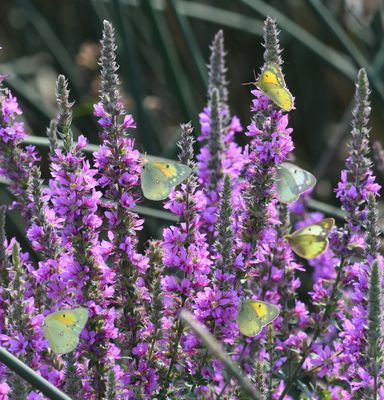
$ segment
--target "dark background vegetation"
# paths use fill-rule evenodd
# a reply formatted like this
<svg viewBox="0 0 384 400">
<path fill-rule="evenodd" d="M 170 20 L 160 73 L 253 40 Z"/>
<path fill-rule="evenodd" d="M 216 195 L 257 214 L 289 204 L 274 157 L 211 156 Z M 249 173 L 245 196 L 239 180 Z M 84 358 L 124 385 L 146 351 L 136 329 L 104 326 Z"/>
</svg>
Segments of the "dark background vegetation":
<svg viewBox="0 0 384 400">
<path fill-rule="evenodd" d="M 298 165 L 313 171 L 319 181 L 314 197 L 324 203 L 337 205 L 333 192 L 347 153 L 345 144 L 348 137 L 355 78 L 360 66 L 367 69 L 372 91 L 372 138 L 383 142 L 384 94 L 384 6 L 381 0 L 274 0 L 152 0 L 0 0 L 0 73 L 10 73 L 8 83 L 18 98 L 23 109 L 28 131 L 45 158 L 45 175 L 47 171 L 46 153 L 45 130 L 55 113 L 55 81 L 58 74 L 64 74 L 69 79 L 72 99 L 76 100 L 73 121 L 75 134 L 82 133 L 93 143 L 97 144 L 97 126 L 92 115 L 92 106 L 97 100 L 99 85 L 99 67 L 97 63 L 103 20 L 108 19 L 115 25 L 118 43 L 118 59 L 124 97 L 128 111 L 134 115 L 138 125 L 136 136 L 139 148 L 151 154 L 175 158 L 177 153 L 176 142 L 179 136 L 179 123 L 192 120 L 198 133 L 198 115 L 205 103 L 209 46 L 215 33 L 220 29 L 224 31 L 232 112 L 238 115 L 245 127 L 250 121 L 249 103 L 251 98 L 248 87 L 241 84 L 253 79 L 253 68 L 258 72 L 263 63 L 262 26 L 266 14 L 275 17 L 279 26 L 286 82 L 296 99 L 296 110 L 290 113 L 290 125 L 294 128 L 295 154 Z M 166 220 L 151 218 L 146 225 L 146 234 L 154 235 Z M 9 229 L 13 235 L 23 224 L 16 213 L 12 213 Z M 9 194 L 3 189 L 0 196 L 3 202 L 10 202 Z M 159 208 L 158 204 L 146 203 L 148 207 Z M 244 136 L 237 139 L 244 143 Z"/>
</svg>

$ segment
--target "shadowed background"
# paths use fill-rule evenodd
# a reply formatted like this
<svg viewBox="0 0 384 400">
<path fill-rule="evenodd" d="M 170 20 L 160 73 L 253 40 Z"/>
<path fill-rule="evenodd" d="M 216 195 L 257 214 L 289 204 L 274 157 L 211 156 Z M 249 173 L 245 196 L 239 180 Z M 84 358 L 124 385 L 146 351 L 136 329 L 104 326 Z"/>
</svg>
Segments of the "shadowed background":
<svg viewBox="0 0 384 400">
<path fill-rule="evenodd" d="M 103 19 L 107 19 L 115 25 L 123 94 L 128 112 L 133 114 L 138 126 L 134 133 L 141 151 L 176 159 L 179 123 L 191 120 L 199 133 L 198 116 L 206 101 L 207 70 L 209 47 L 215 33 L 220 29 L 224 30 L 231 110 L 240 117 L 244 127 L 248 126 L 251 114 L 249 108 L 251 98 L 249 88 L 241 83 L 253 80 L 253 68 L 257 74 L 263 63 L 262 28 L 265 15 L 274 16 L 281 31 L 280 38 L 284 62 L 283 70 L 287 85 L 295 97 L 296 110 L 290 112 L 290 126 L 294 128 L 295 155 L 298 164 L 314 173 L 319 182 L 313 197 L 326 203 L 338 205 L 333 193 L 346 156 L 355 78 L 359 67 L 366 67 L 372 90 L 371 139 L 383 141 L 384 77 L 384 5 L 378 0 L 295 0 L 289 1 L 235 0 L 207 0 L 203 1 L 173 0 L 12 0 L 4 0 L 0 5 L 0 73 L 10 73 L 7 83 L 18 98 L 23 110 L 28 133 L 43 155 L 46 177 L 48 170 L 45 131 L 51 118 L 55 116 L 55 80 L 60 72 L 69 79 L 71 99 L 75 100 L 73 123 L 75 133 L 83 133 L 92 144 L 97 144 L 97 127 L 91 106 L 98 101 L 99 79 L 98 58 Z M 163 218 L 148 218 L 144 236 L 157 235 L 160 224 L 167 223 Z M 17 213 L 12 212 L 8 226 L 10 235 L 22 232 L 22 224 Z M 7 191 L 1 187 L 0 202 L 10 203 L 11 199 Z M 146 201 L 145 206 L 158 209 L 161 205 Z M 245 143 L 244 137 L 238 134 L 238 142 Z"/>
</svg>

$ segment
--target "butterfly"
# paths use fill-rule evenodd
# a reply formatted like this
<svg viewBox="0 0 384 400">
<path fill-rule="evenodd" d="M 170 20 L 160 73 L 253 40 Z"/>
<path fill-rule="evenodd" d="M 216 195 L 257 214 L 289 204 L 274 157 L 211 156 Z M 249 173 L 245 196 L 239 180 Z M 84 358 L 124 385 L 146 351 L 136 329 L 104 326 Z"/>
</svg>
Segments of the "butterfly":
<svg viewBox="0 0 384 400">
<path fill-rule="evenodd" d="M 44 337 L 48 340 L 49 345 L 53 352 L 61 354 L 69 353 L 75 349 L 79 342 L 79 336 L 82 330 L 83 330 L 88 319 L 88 310 L 84 308 L 71 309 L 59 310 L 46 316 L 43 323 L 43 329 Z"/>
<path fill-rule="evenodd" d="M 286 111 L 290 111 L 293 107 L 293 97 L 287 87 L 282 73 L 280 68 L 278 64 L 274 63 L 268 63 L 263 69 L 259 78 L 252 82 L 246 84 L 252 84 L 258 87 L 265 94 L 279 107 Z"/>
<path fill-rule="evenodd" d="M 157 201 L 166 199 L 173 187 L 178 185 L 188 178 L 192 171 L 191 168 L 186 165 L 165 159 L 151 156 L 149 159 L 142 159 L 143 165 L 141 175 L 141 186 L 144 196 L 148 199 Z"/>
<path fill-rule="evenodd" d="M 292 250 L 298 255 L 306 259 L 311 259 L 320 255 L 327 249 L 328 243 L 328 235 L 333 227 L 335 222 L 333 218 L 327 218 L 318 222 L 297 230 L 290 234 L 285 236 Z"/>
<path fill-rule="evenodd" d="M 316 180 L 314 176 L 309 172 L 295 165 L 290 163 L 285 162 L 280 165 L 278 172 L 277 187 L 280 202 L 284 204 L 290 204 L 298 199 L 301 194 L 309 189 L 313 188 L 316 184 Z"/>
<path fill-rule="evenodd" d="M 279 314 L 279 310 L 277 306 L 272 304 L 257 300 L 246 300 L 242 301 L 239 312 L 237 318 L 237 323 L 241 333 L 246 336 L 253 337 L 260 333 L 263 327 L 267 325 L 277 318 Z"/>
</svg>

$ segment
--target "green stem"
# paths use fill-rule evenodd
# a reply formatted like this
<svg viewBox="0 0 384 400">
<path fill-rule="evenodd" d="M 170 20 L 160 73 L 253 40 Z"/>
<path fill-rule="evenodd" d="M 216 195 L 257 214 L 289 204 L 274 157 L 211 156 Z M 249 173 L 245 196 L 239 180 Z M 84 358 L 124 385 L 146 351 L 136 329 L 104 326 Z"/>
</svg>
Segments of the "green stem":
<svg viewBox="0 0 384 400">
<path fill-rule="evenodd" d="M 40 391 L 45 395 L 52 400 L 71 400 L 69 397 L 54 386 L 17 358 L 10 353 L 4 348 L 0 347 L 0 361 L 13 371 L 23 379 L 29 383 L 36 389 Z"/>
<path fill-rule="evenodd" d="M 225 390 L 226 389 L 230 382 L 230 378 L 228 378 L 224 386 L 216 399 L 216 400 L 220 400 Z M 239 364 L 240 364 L 243 357 L 245 353 L 245 351 L 248 345 L 248 343 L 245 343 L 241 353 L 239 357 Z"/>
<path fill-rule="evenodd" d="M 277 400 L 283 400 L 285 396 L 289 391 L 295 381 L 298 377 L 302 367 L 307 358 L 310 353 L 312 345 L 313 345 L 321 333 L 324 322 L 327 320 L 336 296 L 338 287 L 341 280 L 343 267 L 344 267 L 345 259 L 342 259 L 339 266 L 334 284 L 333 283 L 331 294 L 325 308 L 325 313 L 324 311 L 323 317 L 319 323 L 316 327 L 314 334 L 309 345 L 302 355 L 301 359 L 293 373 L 293 375 L 289 378 L 283 391 Z"/>
</svg>

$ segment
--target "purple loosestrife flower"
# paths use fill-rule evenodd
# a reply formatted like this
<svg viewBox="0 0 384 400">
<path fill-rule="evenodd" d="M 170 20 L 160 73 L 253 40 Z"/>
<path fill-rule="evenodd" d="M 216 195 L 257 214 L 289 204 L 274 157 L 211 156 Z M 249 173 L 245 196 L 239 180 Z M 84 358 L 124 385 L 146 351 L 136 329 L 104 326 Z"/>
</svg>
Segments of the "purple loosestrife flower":
<svg viewBox="0 0 384 400">
<path fill-rule="evenodd" d="M 74 145 L 71 128 L 72 110 L 66 81 L 63 76 L 59 76 L 57 84 L 57 93 L 59 109 L 57 129 L 63 140 L 63 149 L 56 149 L 51 156 L 51 179 L 45 194 L 60 221 L 60 244 L 63 250 L 57 259 L 50 259 L 40 263 L 38 272 L 42 281 L 48 280 L 48 294 L 56 303 L 66 305 L 79 305 L 86 304 L 90 315 L 89 324 L 82 334 L 83 340 L 78 352 L 87 356 L 90 360 L 85 372 L 91 377 L 83 376 L 84 380 L 90 379 L 91 385 L 83 396 L 90 398 L 104 392 L 106 383 L 102 380 L 111 361 L 119 354 L 118 348 L 110 341 L 118 336 L 114 323 L 117 314 L 113 308 L 106 308 L 111 304 L 114 294 L 115 274 L 106 263 L 104 257 L 104 250 L 99 240 L 99 234 L 102 222 L 98 209 L 102 193 L 97 190 L 98 183 L 96 178 L 97 170 L 92 168 L 81 151 L 88 144 L 84 136 L 79 136 L 78 142 Z"/>
<path fill-rule="evenodd" d="M 25 279 L 28 274 L 27 266 L 24 264 L 23 259 L 20 255 L 20 250 L 17 242 L 11 240 L 12 246 L 12 261 L 9 272 L 10 282 L 5 296 L 8 304 L 3 332 L 0 336 L 1 345 L 5 347 L 16 356 L 32 368 L 38 371 L 46 378 L 56 383 L 62 376 L 58 370 L 52 368 L 49 377 L 45 372 L 46 364 L 42 356 L 42 351 L 46 346 L 41 327 L 42 321 L 42 315 L 38 315 L 35 305 L 33 296 L 28 295 L 27 283 Z M 33 390 L 17 375 L 12 373 L 6 381 L 10 387 L 10 392 L 11 398 L 24 398 Z"/>
<path fill-rule="evenodd" d="M 370 112 L 369 91 L 368 81 L 364 69 L 359 71 L 355 94 L 356 104 L 353 111 L 352 130 L 352 140 L 350 144 L 350 155 L 346 161 L 346 169 L 341 172 L 341 181 L 338 186 L 336 193 L 346 213 L 346 225 L 341 237 L 342 260 L 347 264 L 348 258 L 352 253 L 356 244 L 364 245 L 364 232 L 361 225 L 366 224 L 368 212 L 368 198 L 377 196 L 380 187 L 376 182 L 371 169 L 372 163 L 368 156 L 370 150 L 368 120 Z M 367 308 L 368 280 L 369 272 L 372 267 L 372 260 L 377 254 L 370 254 L 366 261 L 345 265 L 343 269 L 343 290 L 346 296 L 345 305 L 341 315 L 342 323 L 342 328 L 339 334 L 341 340 L 340 344 L 341 358 L 343 362 L 344 379 L 350 384 L 352 391 L 359 391 L 362 386 L 357 383 L 362 380 L 372 388 L 369 371 L 363 366 L 366 342 Z M 377 261 L 381 269 L 382 262 Z M 363 375 L 361 367 L 365 371 Z"/>
<path fill-rule="evenodd" d="M 352 261 L 351 256 L 355 254 L 356 246 L 364 247 L 364 232 L 362 226 L 367 220 L 368 211 L 367 202 L 369 197 L 375 197 L 380 187 L 376 183 L 371 168 L 371 162 L 368 157 L 369 149 L 368 137 L 369 131 L 367 126 L 370 110 L 368 81 L 363 68 L 358 75 L 355 98 L 356 102 L 353 112 L 352 129 L 352 140 L 350 144 L 350 155 L 346 161 L 346 169 L 341 172 L 341 181 L 338 186 L 336 192 L 346 213 L 346 225 L 341 231 L 331 233 L 331 250 L 340 257 L 336 268 L 336 276 L 334 282 L 319 280 L 315 286 L 312 295 L 312 300 L 321 307 L 316 319 L 316 326 L 311 345 L 312 354 L 304 363 L 305 367 L 310 369 L 315 365 L 323 365 L 318 370 L 318 374 L 327 379 L 331 380 L 336 376 L 349 385 L 349 389 L 353 395 L 361 394 L 361 387 L 372 387 L 372 381 L 364 358 L 366 342 L 368 278 L 372 263 L 369 259 L 361 261 Z M 319 361 L 320 354 L 325 351 L 332 355 L 327 357 L 333 361 L 327 366 L 325 360 Z M 334 318 L 338 320 L 339 331 L 331 324 Z M 323 332 L 325 337 L 320 337 Z"/>
<path fill-rule="evenodd" d="M 170 198 L 165 207 L 169 209 L 180 217 L 180 224 L 164 229 L 163 236 L 163 261 L 165 268 L 175 272 L 169 275 L 165 275 L 162 280 L 162 286 L 164 294 L 164 308 L 163 329 L 167 334 L 168 349 L 169 355 L 168 368 L 160 394 L 165 396 L 171 381 L 180 383 L 184 380 L 190 380 L 195 373 L 195 369 L 198 365 L 192 357 L 197 353 L 198 340 L 192 333 L 183 333 L 183 329 L 178 317 L 178 313 L 183 306 L 193 310 L 197 306 L 197 294 L 203 291 L 209 284 L 208 276 L 212 263 L 209 257 L 208 246 L 204 235 L 199 232 L 200 220 L 199 212 L 205 205 L 204 198 L 197 189 L 197 178 L 192 174 L 179 190 L 175 190 L 171 193 Z M 180 161 L 193 169 L 193 145 L 192 128 L 190 124 L 181 125 L 181 138 L 178 144 L 181 150 Z M 179 374 L 184 371 L 184 375 Z"/>
<path fill-rule="evenodd" d="M 291 136 L 292 129 L 288 127 L 288 115 L 280 109 L 262 92 L 256 89 L 251 91 L 254 97 L 251 108 L 254 115 L 251 123 L 247 129 L 246 135 L 251 139 L 245 153 L 247 160 L 244 169 L 246 188 L 244 196 L 246 209 L 242 217 L 243 225 L 240 246 L 244 259 L 243 273 L 239 276 L 248 276 L 248 281 L 244 289 L 243 297 L 258 299 L 280 305 L 281 315 L 272 323 L 276 328 L 276 335 L 270 335 L 266 351 L 259 345 L 265 343 L 265 330 L 259 335 L 257 341 L 248 340 L 253 350 L 259 349 L 259 359 L 268 365 L 271 373 L 294 363 L 306 346 L 308 337 L 306 330 L 311 323 L 311 319 L 305 305 L 296 298 L 298 289 L 301 285 L 301 281 L 296 275 L 297 270 L 302 271 L 303 267 L 296 261 L 290 247 L 282 234 L 281 223 L 278 209 L 275 180 L 278 166 L 287 159 L 294 147 Z M 264 31 L 264 58 L 266 65 L 273 63 L 282 66 L 277 29 L 274 20 L 268 17 L 265 22 Z M 282 380 L 274 393 L 274 383 L 271 379 L 267 396 L 278 398 L 279 391 L 283 392 L 287 383 Z M 281 215 L 285 222 L 288 211 L 284 205 L 279 206 L 283 209 Z M 249 350 L 245 354 L 243 366 L 249 368 L 247 361 Z"/>
<path fill-rule="evenodd" d="M 247 130 L 246 135 L 251 138 L 249 145 L 245 153 L 247 160 L 245 167 L 246 190 L 244 195 L 246 203 L 246 210 L 242 216 L 243 224 L 242 238 L 243 242 L 243 250 L 248 273 L 252 276 L 268 279 L 268 275 L 274 278 L 267 284 L 273 286 L 273 281 L 286 280 L 284 270 L 293 271 L 300 268 L 293 260 L 291 251 L 284 239 L 280 237 L 276 227 L 280 224 L 276 207 L 277 201 L 275 183 L 276 167 L 287 158 L 293 147 L 291 136 L 292 129 L 288 127 L 288 116 L 279 109 L 260 90 L 253 90 L 252 94 L 256 97 L 252 102 L 251 109 L 254 113 L 253 119 Z M 264 56 L 266 64 L 273 62 L 282 65 L 275 21 L 268 17 L 265 23 L 264 32 L 265 52 Z M 256 294 L 263 297 L 267 295 L 270 300 L 277 296 L 274 301 L 280 300 L 278 294 L 267 293 L 270 289 L 258 287 L 263 291 Z M 273 260 L 275 256 L 282 261 L 276 264 Z M 298 283 L 294 283 L 292 289 L 297 288 Z"/>
<path fill-rule="evenodd" d="M 137 231 L 142 229 L 143 221 L 132 210 L 140 196 L 136 193 L 140 182 L 141 161 L 139 152 L 134 149 L 134 141 L 129 134 L 129 130 L 136 127 L 135 123 L 131 115 L 126 115 L 119 91 L 119 79 L 116 72 L 118 68 L 115 52 L 116 48 L 113 27 L 108 21 L 104 21 L 101 58 L 101 86 L 100 101 L 94 108 L 94 114 L 99 118 L 98 122 L 102 129 L 100 136 L 102 142 L 99 151 L 94 154 L 95 165 L 98 169 L 98 182 L 103 190 L 102 203 L 105 209 L 104 215 L 107 223 L 107 239 L 103 243 L 105 255 L 113 266 L 118 286 L 118 291 L 115 296 L 123 311 L 119 319 L 119 341 L 123 352 L 133 354 L 124 366 L 126 373 L 122 379 L 125 395 L 129 398 L 150 398 L 157 387 L 157 374 L 151 364 L 145 359 L 148 349 L 147 345 L 155 328 L 146 312 L 151 301 L 151 296 L 146 286 L 145 275 L 149 267 L 148 258 L 137 251 Z M 145 386 L 139 383 L 146 382 Z"/>
<path fill-rule="evenodd" d="M 382 256 L 378 254 L 379 243 L 378 238 L 380 233 L 378 228 L 376 199 L 374 194 L 369 194 L 366 209 L 366 245 L 365 249 L 366 261 L 347 266 L 346 277 L 346 289 L 350 291 L 346 300 L 342 315 L 342 324 L 340 348 L 343 352 L 340 356 L 343 379 L 350 384 L 351 391 L 356 396 L 361 396 L 375 399 L 379 398 L 379 392 L 384 390 L 381 378 L 383 372 L 380 362 L 382 351 L 382 323 L 381 319 L 382 289 L 383 284 L 381 277 L 384 271 L 384 265 Z"/>
<path fill-rule="evenodd" d="M 231 199 L 231 178 L 227 174 L 224 179 L 224 183 L 218 215 L 218 221 L 216 225 L 217 237 L 214 244 L 215 258 L 215 267 L 211 269 L 209 276 L 209 285 L 196 294 L 193 307 L 194 316 L 198 320 L 206 325 L 218 340 L 229 345 L 234 345 L 238 334 L 238 328 L 235 320 L 237 316 L 237 311 L 239 304 L 239 291 L 241 294 L 241 287 L 235 287 L 237 270 L 233 243 L 234 237 L 231 220 L 233 213 Z M 219 391 L 225 386 L 224 377 L 220 363 L 216 360 L 210 360 L 207 353 L 199 362 L 197 366 L 196 373 L 201 374 L 202 378 L 206 379 L 208 385 L 211 380 L 211 390 L 215 389 L 212 385 L 212 381 Z"/>
<path fill-rule="evenodd" d="M 365 221 L 367 213 L 366 203 L 370 193 L 377 195 L 380 187 L 376 182 L 372 170 L 372 163 L 368 156 L 370 150 L 369 141 L 369 133 L 370 129 L 367 126 L 371 109 L 369 99 L 369 89 L 368 82 L 365 71 L 362 68 L 359 72 L 355 95 L 356 103 L 353 113 L 352 128 L 351 134 L 352 138 L 350 145 L 350 154 L 346 161 L 346 169 L 341 172 L 341 180 L 336 190 L 336 197 L 340 199 L 342 206 L 346 213 L 347 226 L 344 241 L 348 246 L 352 246 L 354 241 L 359 241 L 354 235 L 358 235 L 361 223 Z"/>
<path fill-rule="evenodd" d="M 210 242 L 212 242 L 219 201 L 218 193 L 223 189 L 223 175 L 227 174 L 231 177 L 233 189 L 232 201 L 234 209 L 242 209 L 242 200 L 239 182 L 239 178 L 243 165 L 243 159 L 241 149 L 234 140 L 235 133 L 243 131 L 237 116 L 231 117 L 228 102 L 228 92 L 227 88 L 224 43 L 223 32 L 219 31 L 215 36 L 211 48 L 211 54 L 209 67 L 208 104 L 200 115 L 201 133 L 198 139 L 204 143 L 197 157 L 198 178 L 206 198 L 206 207 L 202 214 L 202 221 L 204 229 L 208 232 Z"/>
<path fill-rule="evenodd" d="M 38 166 L 34 166 L 31 171 L 28 193 L 30 201 L 31 201 L 29 207 L 31 215 L 32 223 L 27 232 L 27 236 L 31 243 L 34 250 L 39 251 L 46 259 L 57 259 L 60 252 L 60 239 L 56 230 L 56 229 L 61 227 L 62 220 L 56 217 L 53 209 L 48 206 L 46 199 L 43 195 L 43 190 L 40 170 Z"/>
<path fill-rule="evenodd" d="M 20 207 L 23 214 L 27 221 L 29 220 L 28 200 L 27 191 L 30 173 L 29 172 L 38 159 L 34 146 L 21 147 L 21 142 L 26 135 L 24 128 L 24 123 L 17 120 L 22 113 L 16 98 L 12 94 L 9 89 L 5 88 L 0 79 L 0 171 L 0 175 L 8 180 L 10 189 L 16 199 L 15 204 Z"/>
</svg>

